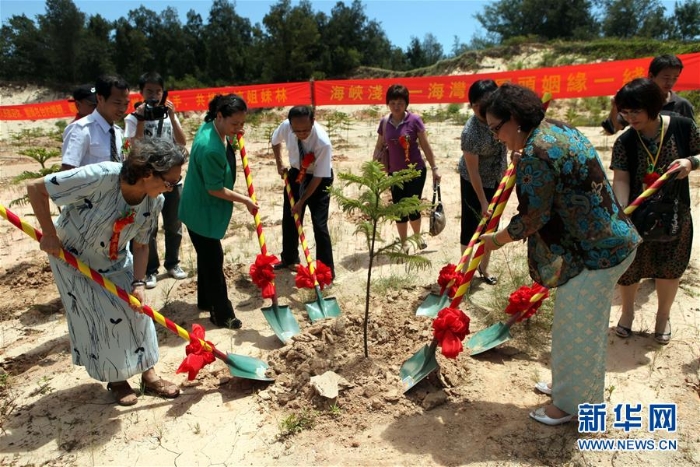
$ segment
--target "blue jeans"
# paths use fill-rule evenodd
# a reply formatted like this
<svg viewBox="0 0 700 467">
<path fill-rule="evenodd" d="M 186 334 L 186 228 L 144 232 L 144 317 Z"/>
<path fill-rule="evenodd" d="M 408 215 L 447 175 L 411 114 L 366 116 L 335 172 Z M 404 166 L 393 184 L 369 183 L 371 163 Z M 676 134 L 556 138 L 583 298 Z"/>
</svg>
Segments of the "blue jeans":
<svg viewBox="0 0 700 467">
<path fill-rule="evenodd" d="M 179 264 L 179 253 L 182 237 L 182 224 L 178 216 L 178 208 L 182 189 L 182 185 L 178 185 L 172 191 L 163 193 L 165 200 L 162 211 L 163 223 L 163 228 L 165 235 L 165 257 L 164 266 L 166 270 L 172 269 Z M 157 274 L 160 264 L 157 248 L 157 239 L 158 225 L 151 233 L 149 244 L 149 255 L 146 274 Z"/>
</svg>

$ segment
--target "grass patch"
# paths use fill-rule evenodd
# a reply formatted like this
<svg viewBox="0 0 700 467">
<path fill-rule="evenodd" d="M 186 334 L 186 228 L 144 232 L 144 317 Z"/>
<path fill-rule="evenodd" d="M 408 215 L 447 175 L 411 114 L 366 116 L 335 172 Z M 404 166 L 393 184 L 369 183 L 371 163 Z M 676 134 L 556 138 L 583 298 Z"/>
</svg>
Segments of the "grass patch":
<svg viewBox="0 0 700 467">
<path fill-rule="evenodd" d="M 310 429 L 314 428 L 316 415 L 313 411 L 305 410 L 298 414 L 293 413 L 284 418 L 279 424 L 280 432 L 280 436 L 284 438 L 292 436 L 304 430 Z"/>
<path fill-rule="evenodd" d="M 384 295 L 391 290 L 399 290 L 407 288 L 414 285 L 415 275 L 405 273 L 407 274 L 392 274 L 387 277 L 383 277 L 372 281 L 372 294 L 380 295 L 380 296 Z"/>
</svg>

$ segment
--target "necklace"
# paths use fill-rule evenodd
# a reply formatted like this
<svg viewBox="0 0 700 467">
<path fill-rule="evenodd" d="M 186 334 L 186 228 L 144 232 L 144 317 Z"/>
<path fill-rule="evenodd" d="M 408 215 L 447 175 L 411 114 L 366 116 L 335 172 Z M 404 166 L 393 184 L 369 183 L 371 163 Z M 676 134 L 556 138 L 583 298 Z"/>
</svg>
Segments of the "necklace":
<svg viewBox="0 0 700 467">
<path fill-rule="evenodd" d="M 665 126 L 662 118 L 659 115 L 660 122 L 660 126 L 656 136 L 649 140 L 641 135 L 640 131 L 637 131 L 637 135 L 647 155 L 647 159 L 648 163 L 646 173 L 649 174 L 656 171 L 656 166 L 658 162 L 665 133 Z M 656 138 L 660 137 L 658 145 L 656 143 Z M 652 153 L 656 153 L 653 156 Z"/>
</svg>

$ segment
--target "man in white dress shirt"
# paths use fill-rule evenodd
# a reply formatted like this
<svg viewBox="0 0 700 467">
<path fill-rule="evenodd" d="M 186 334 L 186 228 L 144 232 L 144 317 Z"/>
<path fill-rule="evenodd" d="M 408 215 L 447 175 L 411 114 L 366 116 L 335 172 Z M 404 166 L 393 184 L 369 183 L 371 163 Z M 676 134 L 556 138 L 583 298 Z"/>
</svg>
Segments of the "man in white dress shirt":
<svg viewBox="0 0 700 467">
<path fill-rule="evenodd" d="M 62 149 L 62 162 L 61 171 L 105 161 L 122 161 L 121 151 L 122 145 L 122 129 L 113 123 L 123 119 L 129 104 L 129 85 L 122 77 L 110 75 L 101 75 L 95 83 L 95 88 L 97 103 L 96 109 L 90 114 L 68 125 L 64 132 L 64 139 Z"/>
<path fill-rule="evenodd" d="M 286 171 L 296 203 L 293 210 L 303 219 L 306 206 L 309 206 L 316 244 L 316 259 L 321 261 L 331 269 L 335 279 L 335 273 L 331 240 L 327 224 L 330 201 L 330 195 L 326 189 L 333 184 L 332 157 L 332 148 L 330 139 L 324 129 L 315 123 L 313 109 L 308 106 L 298 106 L 290 108 L 288 119 L 281 124 L 272 135 L 271 142 L 277 165 L 278 173 L 282 176 Z M 289 201 L 285 191 L 282 228 L 283 232 L 283 248 L 280 261 L 274 268 L 293 267 L 299 263 L 298 236 Z M 289 168 L 282 162 L 281 145 L 284 141 L 289 157 Z"/>
</svg>

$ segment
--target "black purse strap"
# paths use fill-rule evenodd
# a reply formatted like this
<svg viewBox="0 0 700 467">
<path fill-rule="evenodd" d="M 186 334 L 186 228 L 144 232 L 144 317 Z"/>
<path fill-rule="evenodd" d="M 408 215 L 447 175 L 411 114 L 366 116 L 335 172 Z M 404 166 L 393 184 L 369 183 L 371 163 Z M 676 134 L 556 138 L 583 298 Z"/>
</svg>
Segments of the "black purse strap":
<svg viewBox="0 0 700 467">
<path fill-rule="evenodd" d="M 437 197 L 438 204 L 439 203 L 441 203 L 441 195 L 440 184 L 438 183 L 434 183 L 433 186 L 433 193 L 432 204 L 435 205 L 436 197 Z"/>
</svg>

